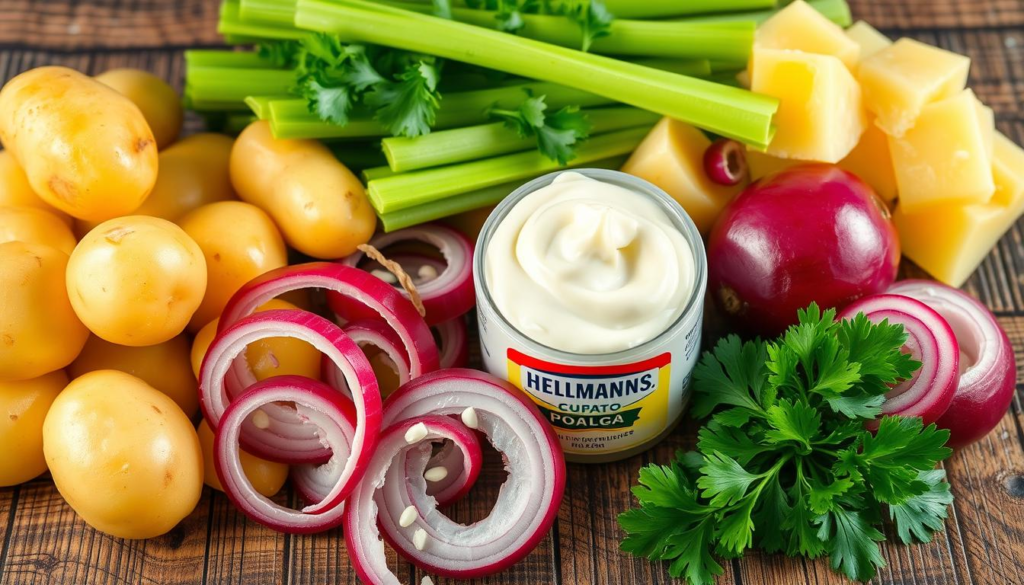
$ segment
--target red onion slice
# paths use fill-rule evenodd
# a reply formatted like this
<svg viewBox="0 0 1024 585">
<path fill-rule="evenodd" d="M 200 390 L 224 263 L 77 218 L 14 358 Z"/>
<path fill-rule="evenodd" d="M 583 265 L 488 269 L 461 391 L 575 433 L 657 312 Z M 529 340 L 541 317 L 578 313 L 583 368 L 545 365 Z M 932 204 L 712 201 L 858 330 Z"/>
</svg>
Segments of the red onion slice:
<svg viewBox="0 0 1024 585">
<path fill-rule="evenodd" d="M 348 387 L 356 390 L 352 394 L 355 412 L 355 431 L 350 442 L 354 457 L 347 458 L 342 475 L 344 482 L 349 485 L 370 457 L 366 452 L 376 441 L 381 425 L 381 398 L 373 371 L 363 352 L 342 330 L 328 320 L 308 312 L 291 310 L 273 310 L 250 315 L 219 333 L 208 350 L 200 370 L 200 402 L 204 416 L 214 430 L 219 428 L 221 417 L 231 401 L 226 383 L 229 373 L 240 374 L 240 385 L 247 388 L 256 382 L 244 361 L 245 348 L 252 342 L 271 337 L 291 337 L 305 341 L 323 353 L 343 375 Z M 242 426 L 241 439 L 244 449 L 262 458 L 293 464 L 326 462 L 331 456 L 331 447 L 322 440 L 315 426 L 305 424 L 291 407 L 268 403 L 257 417 L 245 421 Z M 242 362 L 243 368 L 232 367 L 238 361 Z"/>
<path fill-rule="evenodd" d="M 378 348 L 386 357 L 397 377 L 399 386 L 411 380 L 409 357 L 400 339 L 391 328 L 376 320 L 364 320 L 347 323 L 342 329 L 361 349 L 367 345 Z M 321 365 L 321 376 L 326 383 L 348 395 L 348 389 L 343 376 L 330 360 L 324 358 Z"/>
<path fill-rule="evenodd" d="M 439 341 L 440 365 L 442 369 L 467 367 L 469 360 L 469 348 L 467 327 L 464 316 L 456 318 L 434 326 L 433 329 Z"/>
<path fill-rule="evenodd" d="M 329 489 L 321 501 L 300 510 L 293 510 L 279 505 L 257 492 L 247 478 L 240 460 L 240 442 L 244 422 L 269 405 L 285 401 L 294 403 L 296 411 L 307 425 L 314 426 L 327 445 L 341 448 L 347 441 L 346 433 L 339 421 L 345 421 L 350 415 L 345 412 L 352 407 L 336 391 L 317 381 L 297 376 L 280 376 L 265 380 L 249 388 L 227 407 L 215 434 L 214 449 L 215 468 L 225 492 L 235 505 L 251 519 L 278 531 L 297 534 L 319 532 L 338 526 L 343 521 L 344 501 L 351 490 L 343 472 Z M 376 445 L 368 443 L 363 449 L 370 452 Z M 355 479 L 361 479 L 362 468 Z"/>
<path fill-rule="evenodd" d="M 1016 377 L 1016 364 L 1012 346 L 1005 332 L 989 309 L 972 297 L 959 290 L 936 282 L 920 280 L 909 280 L 896 283 L 889 289 L 889 293 L 917 299 L 932 308 L 946 320 L 957 338 L 960 352 L 959 361 L 960 379 L 948 411 L 937 422 L 938 426 L 951 430 L 951 437 L 947 444 L 955 448 L 963 447 L 981 439 L 997 426 L 1009 407 L 1015 391 Z"/>
<path fill-rule="evenodd" d="M 397 243 L 414 241 L 428 244 L 438 249 L 445 260 L 445 267 L 433 279 L 419 273 L 419 267 L 426 266 L 437 272 L 435 264 L 423 261 L 415 266 L 415 272 L 406 271 L 413 279 L 426 311 L 426 321 L 430 326 L 449 321 L 470 311 L 475 304 L 475 295 L 472 274 L 473 243 L 461 233 L 449 227 L 437 224 L 426 224 L 376 236 L 369 243 L 387 256 L 386 248 Z M 328 301 L 337 314 L 343 318 L 353 320 L 364 317 L 361 313 L 348 307 L 349 303 L 329 293 Z M 348 266 L 357 267 L 365 257 L 362 252 L 357 252 L 339 261 Z M 408 295 L 404 290 L 398 289 L 404 295 Z"/>
<path fill-rule="evenodd" d="M 404 531 L 410 532 L 409 539 L 418 538 L 417 534 L 425 531 L 422 510 L 404 508 L 397 510 L 378 509 L 375 494 L 394 464 L 401 459 L 400 455 L 415 451 L 422 462 L 429 457 L 432 442 L 447 440 L 456 444 L 468 460 L 467 466 L 479 468 L 481 456 L 479 443 L 474 433 L 450 417 L 428 415 L 412 420 L 401 421 L 385 430 L 364 480 L 350 496 L 344 518 L 344 532 L 347 550 L 361 580 L 372 585 L 402 585 L 388 567 L 383 544 L 377 527 L 378 521 L 387 516 Z"/>
<path fill-rule="evenodd" d="M 744 146 L 734 140 L 726 139 L 719 139 L 707 148 L 703 158 L 704 170 L 709 179 L 717 184 L 725 186 L 735 186 L 746 180 L 749 174 Z"/>
<path fill-rule="evenodd" d="M 428 327 L 411 302 L 391 286 L 359 269 L 333 263 L 314 262 L 305 264 L 283 267 L 269 272 L 251 281 L 236 293 L 223 311 L 219 327 L 222 331 L 235 321 L 251 313 L 259 306 L 268 300 L 290 291 L 311 288 L 321 288 L 341 295 L 370 309 L 398 335 L 409 357 L 410 376 L 415 377 L 437 369 L 439 363 L 438 350 Z M 235 369 L 247 369 L 246 364 L 240 363 Z"/>
<path fill-rule="evenodd" d="M 935 422 L 946 412 L 953 398 L 959 377 L 959 348 L 954 332 L 940 315 L 923 303 L 908 297 L 889 294 L 867 296 L 846 307 L 840 315 L 841 319 L 852 319 L 859 313 L 863 313 L 869 321 L 877 323 L 886 320 L 890 323 L 902 325 L 908 336 L 903 349 L 922 365 L 911 379 L 900 382 L 886 396 L 887 400 L 882 407 L 882 413 L 910 417 L 920 417 L 925 425 Z"/>
<path fill-rule="evenodd" d="M 381 527 L 397 550 L 422 568 L 441 575 L 464 578 L 478 577 L 502 570 L 525 556 L 541 541 L 553 522 L 562 498 L 565 481 L 565 465 L 561 448 L 553 430 L 534 405 L 508 383 L 482 372 L 465 369 L 452 369 L 435 372 L 414 380 L 387 399 L 384 418 L 391 425 L 404 421 L 414 421 L 428 415 L 444 415 L 460 418 L 466 426 L 483 432 L 491 443 L 504 457 L 509 475 L 489 516 L 469 527 L 457 524 L 436 510 L 437 502 L 411 477 L 407 486 L 397 482 L 384 482 L 380 492 L 384 512 L 379 519 Z M 416 535 L 404 529 L 395 520 L 411 505 L 416 507 L 423 522 L 422 548 L 412 538 Z M 398 455 L 396 464 L 397 469 L 406 470 L 405 455 Z M 384 477 L 372 476 L 371 483 Z"/>
</svg>

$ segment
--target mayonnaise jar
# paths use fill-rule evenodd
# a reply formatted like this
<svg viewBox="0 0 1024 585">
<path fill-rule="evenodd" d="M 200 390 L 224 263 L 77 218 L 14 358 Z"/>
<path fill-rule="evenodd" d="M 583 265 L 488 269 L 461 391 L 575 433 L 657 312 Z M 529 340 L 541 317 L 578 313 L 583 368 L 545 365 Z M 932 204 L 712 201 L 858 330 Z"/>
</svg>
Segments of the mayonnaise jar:
<svg viewBox="0 0 1024 585">
<path fill-rule="evenodd" d="M 706 259 L 702 242 L 691 220 L 674 200 L 650 183 L 617 171 L 586 169 L 551 174 L 528 183 L 506 198 L 485 222 L 473 261 L 482 351 L 486 369 L 518 386 L 539 406 L 555 429 L 569 460 L 593 462 L 617 460 L 646 449 L 666 436 L 680 419 L 689 396 L 690 377 L 699 353 L 706 275 Z"/>
</svg>

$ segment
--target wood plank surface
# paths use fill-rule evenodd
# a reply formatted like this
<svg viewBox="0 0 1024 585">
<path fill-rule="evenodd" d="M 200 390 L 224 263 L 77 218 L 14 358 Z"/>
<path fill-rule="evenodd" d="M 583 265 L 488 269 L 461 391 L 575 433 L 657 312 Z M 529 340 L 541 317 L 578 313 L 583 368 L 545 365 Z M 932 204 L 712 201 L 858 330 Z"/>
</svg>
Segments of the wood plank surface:
<svg viewBox="0 0 1024 585">
<path fill-rule="evenodd" d="M 45 476 L 17 488 L 0 488 L 0 585 L 47 584 L 240 584 L 319 583 L 345 585 L 356 584 L 340 530 L 312 536 L 283 536 L 245 519 L 223 495 L 206 489 L 198 508 L 167 536 L 147 541 L 127 541 L 103 535 L 85 525 L 63 501 Z M 113 67 L 137 67 L 153 71 L 181 89 L 184 71 L 182 53 L 186 47 L 218 45 L 216 0 L 0 0 L 0 81 L 42 64 L 61 64 L 94 74 Z M 882 548 L 887 565 L 873 583 L 911 585 L 1024 585 L 1024 409 L 1019 391 L 1009 412 L 989 437 L 957 454 L 944 465 L 956 499 L 945 529 L 932 543 L 910 547 L 888 544 Z M 613 465 L 569 465 L 566 497 L 552 532 L 527 559 L 501 575 L 471 583 L 525 585 L 529 584 L 608 585 L 672 583 L 663 567 L 619 553 L 616 516 L 632 505 L 629 490 L 641 465 L 670 458 L 674 450 L 694 445 L 692 424 L 684 427 L 652 451 Z M 974 60 L 969 83 L 995 111 L 999 128 L 1018 143 L 1024 143 L 1024 0 L 850 0 L 856 15 L 893 36 L 909 36 L 969 55 Z M 965 287 L 995 310 L 1015 347 L 1018 364 L 1024 364 L 1024 222 L 1017 222 Z M 755 554 L 728 563 L 719 584 L 837 585 L 845 582 L 821 560 L 813 562 Z M 469 521 L 485 514 L 500 489 L 496 482 L 485 482 L 450 512 L 456 520 Z M 425 575 L 389 552 L 391 563 L 403 583 L 418 584 Z M 186 131 L 198 131 L 201 120 L 190 115 Z M 295 495 L 288 490 L 277 498 L 295 504 Z M 909 265 L 905 275 L 922 275 Z M 457 582 L 433 577 L 438 585 Z"/>
</svg>

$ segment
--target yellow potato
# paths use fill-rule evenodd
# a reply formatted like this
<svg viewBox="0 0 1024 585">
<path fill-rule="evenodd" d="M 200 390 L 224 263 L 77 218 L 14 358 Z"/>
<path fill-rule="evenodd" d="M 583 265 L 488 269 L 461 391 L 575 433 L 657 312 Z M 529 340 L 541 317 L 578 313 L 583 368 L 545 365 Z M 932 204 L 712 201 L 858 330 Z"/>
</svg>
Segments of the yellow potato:
<svg viewBox="0 0 1024 585">
<path fill-rule="evenodd" d="M 246 349 L 246 359 L 257 380 L 261 381 L 275 376 L 288 375 L 295 375 L 313 379 L 320 379 L 321 353 L 307 342 L 295 338 L 282 337 L 262 339 L 251 344 Z M 220 319 L 216 319 L 202 328 L 196 335 L 193 343 L 191 355 L 193 372 L 198 379 L 202 362 L 216 334 Z M 256 312 L 272 310 L 294 310 L 298 307 L 280 299 L 273 299 L 257 308 Z"/>
<path fill-rule="evenodd" d="M 73 311 L 64 284 L 68 256 L 51 246 L 22 242 L 0 243 L 0 381 L 24 380 L 38 377 L 65 367 L 77 357 L 88 337 L 88 331 Z"/>
<path fill-rule="evenodd" d="M 61 218 L 61 220 L 70 225 L 73 221 L 71 217 L 46 203 L 33 191 L 23 170 L 15 160 L 9 151 L 0 150 L 0 206 L 31 207 L 48 211 Z"/>
<path fill-rule="evenodd" d="M 43 441 L 45 458 L 57 488 L 69 505 L 92 527 L 116 537 L 136 539 L 156 537 L 169 531 L 195 508 L 202 492 L 203 464 L 200 444 L 192 424 L 172 400 L 134 376 L 113 370 L 101 370 L 84 375 L 71 382 L 53 403 L 43 425 Z"/>
<path fill-rule="evenodd" d="M 190 344 L 186 336 L 180 335 L 164 343 L 143 347 L 130 347 L 110 343 L 95 336 L 90 337 L 79 356 L 68 368 L 68 374 L 73 378 L 77 378 L 89 372 L 100 370 L 118 370 L 137 377 L 169 397 L 191 418 L 199 410 L 196 378 L 192 375 L 190 357 Z"/>
<path fill-rule="evenodd" d="M 270 497 L 278 493 L 283 486 L 288 477 L 289 469 L 288 465 L 274 462 L 259 458 L 240 449 L 239 457 L 244 473 L 257 492 L 265 496 Z M 202 420 L 198 427 L 198 436 L 202 449 L 204 464 L 204 483 L 217 491 L 224 491 L 216 472 L 213 454 L 214 442 L 214 435 L 206 420 Z"/>
<path fill-rule="evenodd" d="M 205 257 L 207 270 L 207 289 L 201 304 L 193 316 L 189 325 L 190 331 L 197 331 L 204 325 L 219 316 L 234 293 L 251 280 L 270 270 L 287 265 L 287 251 L 281 235 L 274 223 L 266 213 L 256 206 L 238 201 L 224 201 L 203 206 L 182 218 L 178 224 L 198 245 Z"/>
<path fill-rule="evenodd" d="M 158 344 L 169 340 L 182 332 L 201 302 L 206 289 L 206 265 L 202 252 L 196 243 L 176 225 L 163 219 L 140 216 L 129 216 L 104 222 L 83 238 L 71 256 L 67 269 L 67 291 L 76 314 L 94 334 L 112 343 L 137 347 Z"/>
<path fill-rule="evenodd" d="M 43 451 L 43 422 L 52 402 L 68 383 L 67 377 L 62 369 L 37 378 L 15 382 L 0 382 L 0 444 L 4 453 L 0 460 L 0 487 L 17 485 L 39 476 L 47 469 Z"/>
<path fill-rule="evenodd" d="M 18 75 L 0 90 L 0 140 L 24 170 L 32 189 L 47 203 L 77 218 L 96 221 L 130 213 L 141 205 L 156 181 L 158 163 L 155 139 L 143 115 L 132 102 L 107 86 L 73 70 L 61 67 L 41 67 Z"/>
<path fill-rule="evenodd" d="M 39 208 L 29 207 L 8 207 L 0 206 L 0 243 L 11 241 L 21 241 L 51 246 L 70 256 L 77 242 L 73 233 L 66 223 L 53 213 Z"/>
<path fill-rule="evenodd" d="M 309 140 L 274 140 L 267 121 L 258 121 L 247 127 L 237 139 L 231 154 L 231 178 L 236 191 L 241 199 L 260 207 L 272 217 L 290 246 L 310 256 L 323 259 L 339 258 L 353 253 L 358 245 L 368 242 L 376 227 L 376 217 L 360 181 L 320 142 Z"/>
<path fill-rule="evenodd" d="M 146 71 L 135 69 L 125 68 L 109 70 L 95 77 L 96 80 L 112 88 L 130 100 L 139 108 L 153 133 L 158 149 L 162 150 L 176 140 L 181 129 L 184 114 L 180 98 L 173 88 L 162 79 Z"/>
</svg>

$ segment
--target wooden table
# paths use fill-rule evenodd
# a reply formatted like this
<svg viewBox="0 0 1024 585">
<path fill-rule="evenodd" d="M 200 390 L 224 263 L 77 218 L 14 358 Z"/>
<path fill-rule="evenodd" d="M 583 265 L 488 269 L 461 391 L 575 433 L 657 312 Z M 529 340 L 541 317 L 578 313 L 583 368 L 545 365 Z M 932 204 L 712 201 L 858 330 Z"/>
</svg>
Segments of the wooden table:
<svg viewBox="0 0 1024 585">
<path fill-rule="evenodd" d="M 221 495 L 207 489 L 196 510 L 167 536 L 147 541 L 127 541 L 109 537 L 86 526 L 65 503 L 46 477 L 15 488 L 0 489 L 0 585 L 63 584 L 186 584 L 355 583 L 340 531 L 297 537 L 278 534 L 247 520 Z M 184 48 L 216 45 L 217 0 L 0 0 L 0 80 L 33 67 L 55 63 L 94 73 L 123 65 L 148 69 L 182 87 Z M 886 563 L 875 582 L 910 584 L 1024 584 L 1024 421 L 1019 395 L 1001 424 L 984 440 L 956 455 L 944 465 L 956 499 L 945 531 L 927 545 L 882 547 Z M 683 430 L 652 451 L 619 464 L 569 467 L 566 497 L 553 531 L 527 559 L 505 573 L 478 583 L 590 585 L 649 584 L 670 582 L 663 567 L 619 553 L 616 515 L 632 505 L 629 488 L 642 464 L 666 461 L 677 448 L 693 446 L 692 430 Z M 1024 91 L 1024 0 L 851 0 L 856 14 L 893 36 L 911 36 L 972 57 L 971 87 L 995 110 L 999 128 L 1019 143 L 1024 141 L 1024 114 L 1019 97 Z M 966 287 L 995 311 L 1017 350 L 1018 363 L 1024 363 L 1024 221 L 1003 239 Z M 823 561 L 813 562 L 753 554 L 727 564 L 721 583 L 752 584 L 844 583 Z M 497 486 L 487 484 L 456 506 L 452 516 L 463 521 L 482 515 L 496 496 Z M 419 584 L 421 575 L 407 563 L 392 560 L 403 582 Z M 199 129 L 199 119 L 189 118 L 189 130 Z M 279 496 L 295 504 L 294 493 Z"/>
</svg>

